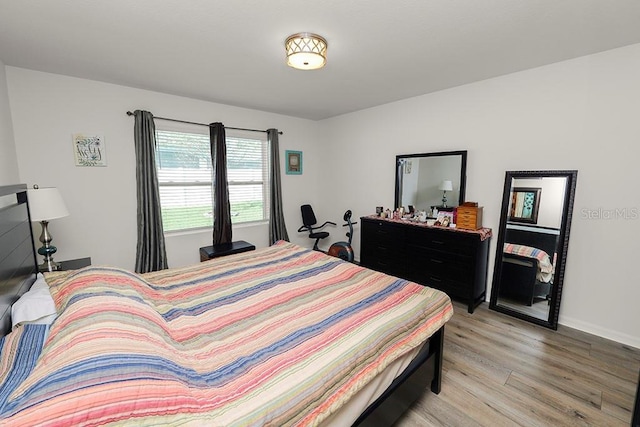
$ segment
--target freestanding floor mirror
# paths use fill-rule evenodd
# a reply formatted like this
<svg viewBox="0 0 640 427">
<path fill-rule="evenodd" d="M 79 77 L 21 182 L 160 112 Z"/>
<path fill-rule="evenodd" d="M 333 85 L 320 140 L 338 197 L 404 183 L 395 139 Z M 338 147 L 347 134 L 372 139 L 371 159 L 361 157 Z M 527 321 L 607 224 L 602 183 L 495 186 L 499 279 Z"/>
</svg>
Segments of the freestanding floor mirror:
<svg viewBox="0 0 640 427">
<path fill-rule="evenodd" d="M 510 171 L 506 172 L 497 245 L 490 305 L 491 309 L 553 329 L 557 329 L 572 215 L 577 176 L 577 170 L 559 171 Z"/>
</svg>

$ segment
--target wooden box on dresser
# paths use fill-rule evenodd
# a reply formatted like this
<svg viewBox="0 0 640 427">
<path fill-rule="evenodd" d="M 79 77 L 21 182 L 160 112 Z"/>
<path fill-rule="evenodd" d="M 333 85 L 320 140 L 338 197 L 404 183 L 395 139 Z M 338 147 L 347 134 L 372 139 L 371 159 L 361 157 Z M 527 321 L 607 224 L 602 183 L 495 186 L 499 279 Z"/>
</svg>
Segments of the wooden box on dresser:
<svg viewBox="0 0 640 427">
<path fill-rule="evenodd" d="M 372 216 L 361 218 L 361 247 L 360 262 L 362 266 L 409 280 L 444 291 L 453 299 L 461 300 L 467 304 L 469 313 L 473 313 L 474 309 L 485 300 L 486 292 L 487 270 L 491 230 L 485 228 L 473 231 L 450 229 L 439 227 L 429 227 L 424 224 L 400 220 L 390 220 Z"/>
</svg>

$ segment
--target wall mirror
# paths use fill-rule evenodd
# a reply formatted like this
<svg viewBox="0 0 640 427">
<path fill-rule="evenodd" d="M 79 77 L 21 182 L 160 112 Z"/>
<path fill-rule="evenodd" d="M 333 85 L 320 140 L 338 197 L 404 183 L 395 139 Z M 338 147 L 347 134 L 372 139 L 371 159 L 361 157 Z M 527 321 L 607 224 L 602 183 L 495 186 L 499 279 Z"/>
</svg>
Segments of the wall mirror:
<svg viewBox="0 0 640 427">
<path fill-rule="evenodd" d="M 400 155 L 396 156 L 396 182 L 394 207 L 407 207 L 412 206 L 416 210 L 423 210 L 429 212 L 434 206 L 438 209 L 456 207 L 464 202 L 465 195 L 467 151 L 452 151 L 429 153 Z"/>
<path fill-rule="evenodd" d="M 577 175 L 577 170 L 562 171 L 506 171 L 491 295 L 489 308 L 557 330 L 558 319 L 569 237 Z"/>
</svg>

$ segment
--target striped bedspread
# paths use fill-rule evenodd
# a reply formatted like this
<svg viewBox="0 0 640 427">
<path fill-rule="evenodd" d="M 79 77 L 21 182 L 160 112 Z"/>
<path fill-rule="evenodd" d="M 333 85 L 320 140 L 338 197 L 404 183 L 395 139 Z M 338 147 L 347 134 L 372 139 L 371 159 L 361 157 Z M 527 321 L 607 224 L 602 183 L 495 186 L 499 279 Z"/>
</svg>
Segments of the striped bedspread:
<svg viewBox="0 0 640 427">
<path fill-rule="evenodd" d="M 139 426 L 176 425 L 237 426 L 264 425 L 316 425 L 335 411 L 395 359 L 419 346 L 453 315 L 450 300 L 444 293 L 376 272 L 282 241 L 272 247 L 216 259 L 194 266 L 141 275 L 114 268 L 92 267 L 48 280 L 59 315 L 50 330 L 42 352 L 30 374 L 11 387 L 11 392 L 0 404 L 0 426 L 30 426 L 130 425 Z"/>
<path fill-rule="evenodd" d="M 539 281 L 546 283 L 551 282 L 553 278 L 555 258 L 553 264 L 548 254 L 544 251 L 540 249 L 524 245 L 509 243 L 504 243 L 504 253 L 514 254 L 538 260 L 537 268 L 538 270 L 536 276 Z"/>
</svg>

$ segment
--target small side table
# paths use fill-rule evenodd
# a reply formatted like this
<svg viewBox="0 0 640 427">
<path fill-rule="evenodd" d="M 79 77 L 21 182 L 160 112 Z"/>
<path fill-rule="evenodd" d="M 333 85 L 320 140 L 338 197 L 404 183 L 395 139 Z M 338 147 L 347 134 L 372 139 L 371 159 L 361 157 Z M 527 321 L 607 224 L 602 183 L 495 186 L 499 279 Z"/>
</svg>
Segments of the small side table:
<svg viewBox="0 0 640 427">
<path fill-rule="evenodd" d="M 215 258 L 223 256 L 245 252 L 255 250 L 255 246 L 245 241 L 237 241 L 233 242 L 209 246 L 201 247 L 200 250 L 200 258 L 201 262 L 209 260 Z"/>
<path fill-rule="evenodd" d="M 90 256 L 85 258 L 80 258 L 71 260 L 61 261 L 60 264 L 60 269 L 57 271 L 63 271 L 80 269 L 91 265 L 91 260 Z"/>
</svg>

